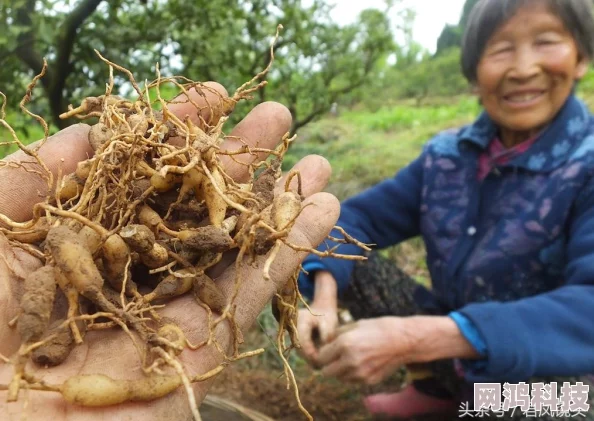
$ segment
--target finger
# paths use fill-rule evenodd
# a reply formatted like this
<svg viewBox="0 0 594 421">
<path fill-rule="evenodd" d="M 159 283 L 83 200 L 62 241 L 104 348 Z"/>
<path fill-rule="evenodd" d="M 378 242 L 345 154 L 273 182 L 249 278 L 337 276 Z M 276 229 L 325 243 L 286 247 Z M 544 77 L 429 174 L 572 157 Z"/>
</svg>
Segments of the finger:
<svg viewBox="0 0 594 421">
<path fill-rule="evenodd" d="M 322 317 L 319 323 L 319 331 L 321 343 L 324 344 L 328 343 L 334 335 L 335 329 L 335 324 L 331 321 L 329 317 Z"/>
<path fill-rule="evenodd" d="M 365 366 L 361 365 L 359 367 L 358 374 L 358 378 L 364 380 L 367 385 L 374 385 L 379 383 L 396 370 L 397 368 L 402 366 L 402 363 L 398 360 L 388 359 L 379 357 L 381 358 L 368 359 L 365 363 Z"/>
<path fill-rule="evenodd" d="M 265 102 L 254 107 L 251 111 L 232 131 L 221 146 L 221 151 L 235 151 L 246 145 L 250 148 L 274 149 L 280 142 L 285 134 L 290 130 L 292 119 L 290 111 L 284 105 L 274 102 Z M 248 177 L 248 165 L 266 159 L 268 154 L 264 152 L 257 153 L 247 153 L 230 156 L 220 154 L 222 163 L 228 175 L 239 182 L 245 182 Z"/>
<path fill-rule="evenodd" d="M 329 337 L 328 340 L 330 342 L 335 340 L 340 336 L 358 327 L 358 322 L 351 322 L 343 325 L 337 326 Z"/>
<path fill-rule="evenodd" d="M 288 237 L 287 241 L 291 244 L 312 249 L 318 246 L 328 234 L 338 218 L 339 204 L 336 198 L 332 195 L 321 192 L 313 195 L 303 201 L 303 209 Z M 295 271 L 308 253 L 304 251 L 297 252 L 288 246 L 283 246 L 277 255 L 271 267 L 270 273 L 273 280 L 272 283 L 264 280 L 256 286 L 264 288 L 270 298 L 279 287 L 285 284 L 287 280 Z M 253 267 L 250 266 L 245 278 L 259 280 L 265 262 L 269 256 L 259 256 Z"/>
<path fill-rule="evenodd" d="M 220 116 L 220 112 L 223 100 L 228 97 L 228 93 L 224 86 L 216 82 L 210 81 L 201 84 L 188 90 L 187 94 L 182 93 L 175 98 L 171 104 L 168 104 L 168 109 L 178 117 L 183 119 L 187 114 L 194 124 L 201 125 L 203 120 L 209 124 L 216 124 L 216 118 Z"/>
<path fill-rule="evenodd" d="M 311 315 L 301 313 L 298 319 L 298 324 L 297 328 L 300 342 L 301 346 L 300 352 L 307 358 L 311 361 L 317 357 L 317 351 L 312 340 L 312 331 L 315 326 L 312 320 L 310 319 Z"/>
<path fill-rule="evenodd" d="M 205 123 L 211 126 L 215 125 L 222 114 L 222 109 L 223 101 L 228 97 L 228 93 L 224 86 L 215 82 L 205 82 L 200 86 L 189 89 L 187 95 L 183 93 L 177 96 L 167 107 L 169 111 L 179 118 L 183 120 L 188 116 L 193 123 L 205 130 Z M 178 137 L 172 137 L 167 142 L 177 146 L 183 146 L 185 143 L 185 139 Z"/>
<path fill-rule="evenodd" d="M 32 218 L 32 206 L 44 199 L 48 192 L 47 182 L 37 174 L 28 172 L 21 168 L 1 168 L 0 173 L 0 213 L 1 213 L 16 221 L 21 222 Z M 88 142 L 88 134 L 90 126 L 83 124 L 75 124 L 49 137 L 38 152 L 40 158 L 52 173 L 57 176 L 59 166 L 63 175 L 74 171 L 78 162 L 87 159 L 93 155 L 93 151 Z M 25 165 L 28 169 L 40 171 L 41 167 L 29 156 L 21 150 L 3 159 L 12 162 L 32 162 Z M 41 142 L 37 142 L 28 147 L 34 147 Z"/>
<path fill-rule="evenodd" d="M 299 350 L 303 358 L 304 358 L 311 363 L 317 364 L 317 360 L 318 354 L 317 350 L 315 346 L 307 334 L 299 334 L 299 339 L 301 346 Z"/>
<path fill-rule="evenodd" d="M 330 165 L 326 159 L 320 156 L 314 155 L 303 157 L 292 169 L 299 169 L 303 182 L 303 195 L 307 197 L 322 191 L 330 177 L 331 169 Z M 223 255 L 223 259 L 213 268 L 208 271 L 209 276 L 213 278 L 218 278 L 229 265 L 233 264 L 237 256 L 237 249 Z M 284 185 L 284 180 L 279 185 Z"/>
<path fill-rule="evenodd" d="M 272 281 L 265 280 L 262 276 L 262 272 L 267 256 L 261 256 L 252 264 L 246 260 L 240 267 L 240 289 L 235 302 L 235 318 L 240 329 L 245 332 L 255 321 L 258 316 L 280 286 L 284 284 L 295 271 L 308 253 L 304 252 L 297 252 L 286 246 L 282 246 L 271 268 Z M 340 210 L 340 205 L 338 201 L 333 195 L 326 193 L 316 193 L 305 200 L 307 206 L 297 219 L 289 237 L 290 242 L 303 247 L 314 248 L 327 236 L 337 220 Z M 215 281 L 229 300 L 234 294 L 236 276 L 235 265 L 232 265 Z M 184 319 L 187 326 L 192 326 L 195 314 L 180 313 L 175 315 Z"/>
<path fill-rule="evenodd" d="M 326 186 L 331 176 L 331 166 L 327 159 L 318 155 L 308 155 L 300 160 L 291 170 L 290 173 L 294 172 L 300 172 L 302 194 L 306 197 L 312 194 L 323 190 Z M 285 190 L 285 183 L 289 174 L 287 172 L 279 181 L 275 188 L 275 193 L 279 193 Z M 293 191 L 297 191 L 299 180 L 297 177 L 292 177 L 288 188 Z"/>
<path fill-rule="evenodd" d="M 354 323 L 348 323 L 340 326 L 336 329 L 335 336 L 337 337 L 341 335 L 357 328 L 358 326 L 357 322 L 352 322 Z"/>
<path fill-rule="evenodd" d="M 387 371 L 385 366 L 376 366 L 366 378 L 365 381 L 367 385 L 375 385 L 379 383 L 385 378 Z"/>
</svg>

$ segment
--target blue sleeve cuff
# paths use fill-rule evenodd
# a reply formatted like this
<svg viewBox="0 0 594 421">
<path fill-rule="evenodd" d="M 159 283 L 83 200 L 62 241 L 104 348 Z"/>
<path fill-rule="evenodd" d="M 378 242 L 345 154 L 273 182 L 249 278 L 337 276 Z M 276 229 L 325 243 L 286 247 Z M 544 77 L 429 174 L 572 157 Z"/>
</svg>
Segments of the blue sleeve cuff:
<svg viewBox="0 0 594 421">
<path fill-rule="evenodd" d="M 486 343 L 482 336 L 472 321 L 468 318 L 460 313 L 456 312 L 451 312 L 448 316 L 455 321 L 463 335 L 470 343 L 475 349 L 482 357 L 487 357 L 487 348 Z"/>
<path fill-rule="evenodd" d="M 475 360 L 467 359 L 458 359 L 459 362 L 465 372 L 474 372 L 484 370 L 487 363 L 486 359 L 487 357 L 487 347 L 486 342 L 472 321 L 461 313 L 457 312 L 451 312 L 448 317 L 452 318 L 457 325 L 463 335 L 480 355 L 482 359 Z"/>
<path fill-rule="evenodd" d="M 312 261 L 303 263 L 303 270 L 308 273 L 301 271 L 298 279 L 298 285 L 300 293 L 305 297 L 311 300 L 313 297 L 315 288 L 314 275 L 316 271 L 323 270 L 327 270 L 327 268 L 322 262 L 318 261 Z"/>
</svg>

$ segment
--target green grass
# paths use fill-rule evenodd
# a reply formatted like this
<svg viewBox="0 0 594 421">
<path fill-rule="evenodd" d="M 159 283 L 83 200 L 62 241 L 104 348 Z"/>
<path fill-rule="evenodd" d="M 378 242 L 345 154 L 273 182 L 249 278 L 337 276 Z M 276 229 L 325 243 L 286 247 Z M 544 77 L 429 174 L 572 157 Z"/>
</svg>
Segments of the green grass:
<svg viewBox="0 0 594 421">
<path fill-rule="evenodd" d="M 475 97 L 469 95 L 450 98 L 430 98 L 421 106 L 416 106 L 413 101 L 401 101 L 396 105 L 373 112 L 362 109 L 344 110 L 338 118 L 327 117 L 305 127 L 298 133 L 297 138 L 291 148 L 284 164 L 284 169 L 288 169 L 300 159 L 309 154 L 319 154 L 328 159 L 333 171 L 328 190 L 342 200 L 386 178 L 391 177 L 400 169 L 418 156 L 423 145 L 440 131 L 470 123 L 477 117 L 481 109 Z M 581 87 L 580 96 L 590 107 L 594 107 L 594 81 L 590 90 L 590 84 Z"/>
<path fill-rule="evenodd" d="M 424 143 L 442 130 L 471 122 L 480 110 L 475 100 L 469 96 L 452 99 L 449 103 L 435 104 L 418 107 L 407 102 L 373 112 L 362 110 L 347 110 L 337 118 L 329 118 L 321 120 L 306 127 L 298 133 L 297 139 L 291 148 L 284 167 L 289 168 L 300 159 L 309 154 L 320 154 L 329 160 L 333 170 L 329 190 L 341 200 L 394 174 L 418 155 Z"/>
<path fill-rule="evenodd" d="M 344 112 L 342 118 L 368 130 L 376 131 L 389 132 L 419 128 L 429 125 L 447 125 L 462 118 L 472 119 L 480 110 L 476 99 L 468 96 L 464 96 L 456 98 L 450 98 L 448 102 L 444 102 L 433 100 L 425 105 L 419 106 L 405 102 L 394 107 L 382 108 L 375 112 L 364 112 L 357 110 Z"/>
</svg>

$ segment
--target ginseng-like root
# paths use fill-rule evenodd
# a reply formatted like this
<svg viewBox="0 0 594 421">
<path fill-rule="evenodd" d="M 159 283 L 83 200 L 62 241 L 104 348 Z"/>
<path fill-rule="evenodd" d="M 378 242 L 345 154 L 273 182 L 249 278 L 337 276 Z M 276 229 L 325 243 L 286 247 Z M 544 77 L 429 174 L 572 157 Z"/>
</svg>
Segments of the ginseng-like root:
<svg viewBox="0 0 594 421">
<path fill-rule="evenodd" d="M 162 77 L 157 65 L 157 79 L 141 88 L 129 71 L 97 54 L 109 68 L 109 81 L 104 94 L 84 99 L 79 106 L 71 107 L 60 117 L 97 118 L 87 137 L 95 155 L 79 163 L 74 173 L 53 175 L 34 149 L 25 146 L 5 120 L 4 104 L 0 110 L 0 125 L 8 130 L 14 144 L 33 160 L 39 169 L 33 171 L 23 164 L 7 163 L 9 167 L 38 174 L 47 185 L 48 195 L 33 207 L 31 221 L 17 222 L 0 213 L 1 230 L 11 243 L 41 260 L 43 266 L 25 279 L 23 300 L 15 323 L 21 338 L 21 347 L 13 357 L 0 359 L 14 368 L 12 381 L 0 389 L 8 390 L 8 400 L 17 400 L 20 388 L 60 393 L 68 403 L 92 407 L 158 399 L 181 387 L 185 388 L 194 419 L 200 417 L 190 384 L 213 377 L 231 362 L 257 355 L 263 350 L 240 353 L 243 334 L 235 318 L 244 264 L 265 258 L 262 277 L 271 279 L 271 268 L 282 247 L 340 258 L 359 259 L 352 256 L 342 256 L 331 250 L 323 252 L 289 243 L 288 236 L 303 208 L 300 173 L 292 172 L 286 178 L 284 190 L 275 194 L 283 159 L 294 137 L 284 136 L 277 149 L 252 148 L 240 137 L 238 150 L 222 150 L 228 117 L 239 101 L 246 100 L 267 83 L 263 79 L 271 65 L 237 89 L 229 99 L 219 95 L 218 104 L 206 102 L 205 92 L 218 95 L 212 87 L 181 77 Z M 138 353 L 143 377 L 136 380 L 117 380 L 99 373 L 73 376 L 60 385 L 49 385 L 24 369 L 30 359 L 39 366 L 52 367 L 66 362 L 74 349 L 86 340 L 88 331 L 108 332 L 119 329 L 127 334 Z M 275 312 L 279 321 L 278 345 L 288 381 L 294 386 L 300 409 L 311 419 L 301 404 L 293 374 L 284 354 L 289 350 L 282 335 L 288 331 L 293 347 L 299 346 L 296 328 L 297 307 L 301 299 L 294 276 L 275 296 Z M 166 320 L 157 312 L 189 293 L 208 316 L 208 336 L 191 345 L 177 324 Z M 178 358 L 187 348 L 194 350 L 211 345 L 222 354 L 224 364 L 201 376 L 189 376 Z M 230 259 L 234 258 L 235 280 L 231 293 L 226 295 L 216 282 L 217 265 Z M 114 69 L 125 74 L 138 97 L 129 100 L 115 95 Z M 248 179 L 237 182 L 225 170 L 221 156 L 245 166 Z M 168 109 L 171 102 L 190 102 L 198 112 L 195 116 L 177 116 Z M 232 335 L 231 352 L 218 342 L 216 333 L 218 324 L 226 322 Z M 44 120 L 24 109 L 39 75 L 29 87 L 21 108 L 44 126 L 44 144 L 49 134 Z M 242 163 L 238 156 L 257 154 L 271 154 L 271 162 Z M 181 91 L 174 101 L 164 100 L 159 89 L 166 83 Z M 68 308 L 51 316 L 58 287 Z M 332 240 L 365 246 L 340 229 L 345 238 Z M 189 90 L 202 93 L 201 105 L 192 99 Z"/>
<path fill-rule="evenodd" d="M 101 374 L 91 374 L 72 376 L 58 389 L 67 402 L 83 406 L 94 407 L 115 405 L 126 402 L 149 401 L 162 397 L 176 390 L 183 383 L 178 375 L 152 375 L 136 380 L 116 380 Z"/>
<path fill-rule="evenodd" d="M 63 326 L 63 320 L 58 320 L 49 328 L 46 336 L 41 339 L 44 343 L 33 351 L 31 355 L 32 360 L 38 365 L 46 367 L 52 367 L 62 364 L 67 358 L 76 345 L 75 339 L 72 330 L 68 327 Z M 77 322 L 78 332 L 83 333 L 86 329 L 86 324 L 82 322 Z"/>
<path fill-rule="evenodd" d="M 31 346 L 37 342 L 46 331 L 51 316 L 56 290 L 56 284 L 52 266 L 43 266 L 25 277 L 24 288 L 24 293 L 21 300 L 21 313 L 17 321 L 17 329 L 21 338 L 22 344 L 15 359 L 14 366 L 15 372 L 9 387 L 8 401 L 16 401 L 18 397 L 20 386 L 20 382 L 24 375 L 25 364 L 31 350 Z"/>
</svg>

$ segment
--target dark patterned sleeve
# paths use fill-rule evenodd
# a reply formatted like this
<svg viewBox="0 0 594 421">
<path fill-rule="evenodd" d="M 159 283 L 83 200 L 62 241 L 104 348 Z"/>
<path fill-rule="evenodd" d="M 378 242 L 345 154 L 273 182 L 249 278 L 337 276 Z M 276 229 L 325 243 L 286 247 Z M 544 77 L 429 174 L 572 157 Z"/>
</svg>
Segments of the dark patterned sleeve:
<svg viewBox="0 0 594 421">
<path fill-rule="evenodd" d="M 594 181 L 590 180 L 574 205 L 566 250 L 568 261 L 564 272 L 565 282 L 561 287 L 549 292 L 512 302 L 501 303 L 495 302 L 470 304 L 459 311 L 471 320 L 484 338 L 487 346 L 488 359 L 484 365 L 479 366 L 468 362 L 465 367 L 470 381 L 481 382 L 524 381 L 533 376 L 565 376 L 584 375 L 594 373 Z"/>
<path fill-rule="evenodd" d="M 347 233 L 363 243 L 370 244 L 379 249 L 387 247 L 416 236 L 420 234 L 419 221 L 419 212 L 421 197 L 424 155 L 422 153 L 418 158 L 402 169 L 393 177 L 382 182 L 343 202 L 339 219 L 336 225 L 344 229 Z M 354 265 L 353 261 L 337 258 L 321 258 L 312 254 L 307 257 L 303 263 L 304 269 L 317 270 L 324 268 L 332 273 L 338 284 L 339 293 L 345 290 L 348 284 Z M 336 252 L 348 255 L 360 255 L 364 252 L 359 246 L 347 244 L 339 244 L 329 241 L 325 241 L 318 247 L 318 251 L 325 251 L 338 245 Z M 299 281 L 299 287 L 303 295 L 310 298 L 313 293 L 313 270 L 309 275 L 301 274 Z M 330 235 L 340 238 L 341 234 L 334 229 Z"/>
</svg>

